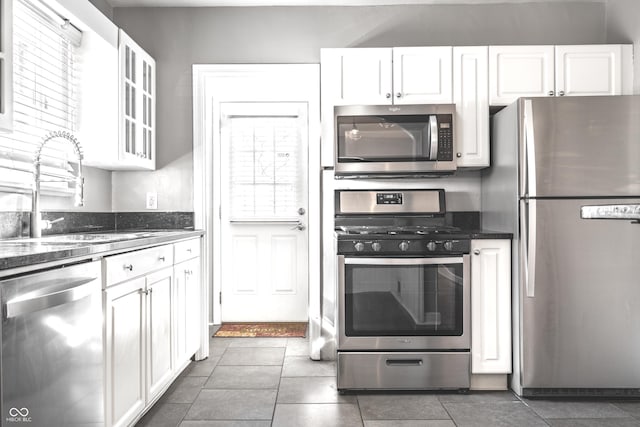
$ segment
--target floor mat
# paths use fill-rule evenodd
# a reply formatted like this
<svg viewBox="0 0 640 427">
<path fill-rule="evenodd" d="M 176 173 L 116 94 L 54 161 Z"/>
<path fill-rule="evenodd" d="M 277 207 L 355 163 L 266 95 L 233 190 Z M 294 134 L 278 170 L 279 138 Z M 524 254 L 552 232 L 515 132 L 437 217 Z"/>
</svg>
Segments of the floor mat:
<svg viewBox="0 0 640 427">
<path fill-rule="evenodd" d="M 278 322 L 276 323 L 223 323 L 216 333 L 212 336 L 217 337 L 306 337 L 307 322 Z"/>
</svg>

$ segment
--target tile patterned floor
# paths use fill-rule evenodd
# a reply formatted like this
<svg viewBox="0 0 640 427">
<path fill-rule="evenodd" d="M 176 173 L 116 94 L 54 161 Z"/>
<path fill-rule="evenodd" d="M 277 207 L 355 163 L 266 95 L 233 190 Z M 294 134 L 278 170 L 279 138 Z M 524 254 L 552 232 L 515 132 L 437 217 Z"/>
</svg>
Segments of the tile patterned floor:
<svg viewBox="0 0 640 427">
<path fill-rule="evenodd" d="M 453 393 L 383 394 L 353 394 L 341 395 L 336 391 L 335 376 L 335 363 L 330 361 L 311 361 L 307 356 L 307 340 L 299 338 L 213 338 L 210 342 L 210 356 L 208 360 L 191 363 L 160 400 L 138 424 L 138 426 L 179 427 L 256 427 L 263 426 L 286 427 L 332 427 L 337 426 L 387 427 L 518 426 L 591 427 L 602 426 L 621 427 L 640 426 L 640 401 L 574 400 L 522 400 L 510 392 L 471 392 L 466 395 Z"/>
</svg>

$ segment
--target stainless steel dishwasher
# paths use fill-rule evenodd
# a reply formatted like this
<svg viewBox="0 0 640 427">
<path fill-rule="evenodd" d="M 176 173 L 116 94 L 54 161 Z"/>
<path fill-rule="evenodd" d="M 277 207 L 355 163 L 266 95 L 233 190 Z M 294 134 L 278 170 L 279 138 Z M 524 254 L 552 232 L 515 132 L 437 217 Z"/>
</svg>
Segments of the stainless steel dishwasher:
<svg viewBox="0 0 640 427">
<path fill-rule="evenodd" d="M 104 383 L 103 364 L 101 284 L 101 262 L 88 262 L 23 275 L 0 281 L 0 292 L 2 308 L 2 346 L 0 355 L 1 375 L 2 426 L 28 425 L 33 426 L 91 426 L 104 425 L 103 387 Z"/>
</svg>

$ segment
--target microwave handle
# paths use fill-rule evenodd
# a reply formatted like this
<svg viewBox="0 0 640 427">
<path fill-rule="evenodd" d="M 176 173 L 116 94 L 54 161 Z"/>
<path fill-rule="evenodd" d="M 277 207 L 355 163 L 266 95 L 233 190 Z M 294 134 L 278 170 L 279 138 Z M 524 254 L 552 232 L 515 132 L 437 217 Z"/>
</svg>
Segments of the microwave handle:
<svg viewBox="0 0 640 427">
<path fill-rule="evenodd" d="M 430 151 L 429 160 L 437 160 L 438 151 L 439 147 L 438 148 L 439 143 L 438 138 L 438 124 L 436 115 L 429 115 L 429 125 L 430 133 L 429 131 L 430 141 Z"/>
</svg>

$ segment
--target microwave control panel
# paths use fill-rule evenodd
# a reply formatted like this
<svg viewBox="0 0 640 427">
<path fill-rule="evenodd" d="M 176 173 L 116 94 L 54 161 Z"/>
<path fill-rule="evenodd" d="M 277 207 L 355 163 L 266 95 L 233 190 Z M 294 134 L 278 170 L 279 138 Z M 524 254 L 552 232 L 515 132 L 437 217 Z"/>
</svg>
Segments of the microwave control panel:
<svg viewBox="0 0 640 427">
<path fill-rule="evenodd" d="M 438 115 L 438 148 L 437 161 L 449 161 L 453 160 L 453 133 L 451 115 Z"/>
</svg>

